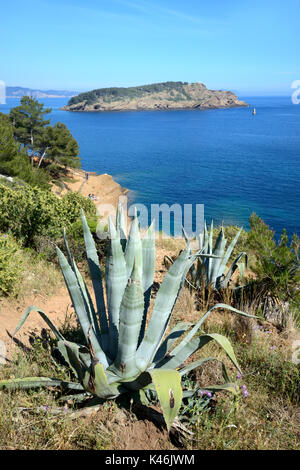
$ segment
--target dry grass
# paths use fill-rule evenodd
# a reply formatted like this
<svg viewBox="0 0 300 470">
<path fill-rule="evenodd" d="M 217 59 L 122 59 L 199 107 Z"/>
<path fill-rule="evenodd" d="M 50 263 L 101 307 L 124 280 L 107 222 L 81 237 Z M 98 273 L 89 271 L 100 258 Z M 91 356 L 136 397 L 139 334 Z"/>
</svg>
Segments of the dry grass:
<svg viewBox="0 0 300 470">
<path fill-rule="evenodd" d="M 42 294 L 46 296 L 53 294 L 60 287 L 64 284 L 63 278 L 60 269 L 54 264 L 48 262 L 33 252 L 25 250 L 22 257 L 23 261 L 23 275 L 20 288 L 18 295 L 19 298 L 24 298 L 25 296 L 29 296 L 33 294 Z"/>
</svg>

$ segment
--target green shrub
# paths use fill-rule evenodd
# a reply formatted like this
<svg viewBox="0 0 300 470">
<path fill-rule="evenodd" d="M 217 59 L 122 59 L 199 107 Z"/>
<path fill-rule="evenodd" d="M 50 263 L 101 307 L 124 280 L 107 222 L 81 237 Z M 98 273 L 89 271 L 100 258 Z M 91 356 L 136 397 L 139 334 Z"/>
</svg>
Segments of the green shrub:
<svg viewBox="0 0 300 470">
<path fill-rule="evenodd" d="M 1 205 L 0 224 L 0 230 L 4 232 L 11 232 L 15 238 L 22 240 L 25 246 L 33 246 L 35 236 L 46 236 L 52 239 L 62 235 L 63 228 L 67 228 L 80 217 L 80 210 L 82 207 L 88 216 L 95 216 L 96 210 L 95 206 L 92 201 L 77 193 L 67 193 L 63 198 L 59 199 L 49 191 L 44 191 L 36 187 L 33 188 L 27 185 L 9 187 L 0 183 L 0 201 Z"/>
<path fill-rule="evenodd" d="M 299 251 L 300 241 L 296 234 L 293 236 L 292 241 L 289 241 L 286 230 L 283 231 L 278 242 L 275 239 L 275 232 L 268 227 L 263 220 L 253 213 L 250 218 L 250 222 L 251 230 L 248 235 L 248 242 L 250 249 L 252 249 L 255 255 L 255 263 L 250 267 L 255 275 L 255 283 L 259 289 L 262 295 L 269 293 L 283 300 L 295 300 L 299 295 L 299 291 L 298 284 L 300 280 L 300 267 L 298 251 Z"/>
<path fill-rule="evenodd" d="M 21 256 L 19 253 L 19 247 L 15 240 L 10 235 L 4 234 L 0 234 L 0 296 L 11 294 L 15 294 L 17 292 L 22 272 L 22 263 Z"/>
</svg>

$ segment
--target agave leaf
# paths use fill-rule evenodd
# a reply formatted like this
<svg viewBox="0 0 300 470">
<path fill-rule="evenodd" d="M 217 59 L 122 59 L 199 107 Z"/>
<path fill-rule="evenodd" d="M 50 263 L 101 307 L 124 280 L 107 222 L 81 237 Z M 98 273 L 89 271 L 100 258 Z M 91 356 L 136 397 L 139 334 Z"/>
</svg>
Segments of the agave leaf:
<svg viewBox="0 0 300 470">
<path fill-rule="evenodd" d="M 141 370 L 145 370 L 152 362 L 155 354 L 160 344 L 168 325 L 171 314 L 180 289 L 182 277 L 185 270 L 186 266 L 189 261 L 187 253 L 187 249 L 185 249 L 170 268 L 165 276 L 157 294 L 152 314 L 144 337 L 136 353 L 136 359 L 137 367 Z"/>
<path fill-rule="evenodd" d="M 64 233 L 63 235 L 65 248 L 66 248 L 68 262 L 75 274 L 77 278 L 78 283 L 80 287 L 89 312 L 90 316 L 93 321 L 93 325 L 98 338 L 100 339 L 100 330 L 93 303 L 88 290 L 84 281 L 81 274 L 78 269 L 74 259 L 71 254 L 66 235 L 66 232 L 64 228 Z"/>
<path fill-rule="evenodd" d="M 90 318 L 92 319 L 92 323 L 94 327 L 96 334 L 96 335 L 100 342 L 101 342 L 101 334 L 96 314 L 93 303 L 86 285 L 85 281 L 84 281 L 82 276 L 78 269 L 74 259 L 72 261 L 73 265 L 73 269 L 76 276 L 86 305 L 88 309 Z"/>
<path fill-rule="evenodd" d="M 181 377 L 179 373 L 175 370 L 164 370 L 154 369 L 149 371 L 149 373 L 154 384 L 163 413 L 164 418 L 167 426 L 168 431 L 170 431 L 171 424 L 177 415 L 179 411 L 182 401 L 182 396 Z"/>
<path fill-rule="evenodd" d="M 181 349 L 175 354 L 173 349 L 170 355 L 165 356 L 163 359 L 156 364 L 155 368 L 164 369 L 176 369 L 181 366 L 184 362 L 189 357 L 198 350 L 200 349 L 213 339 L 207 335 L 202 335 L 194 338 L 190 341 Z"/>
<path fill-rule="evenodd" d="M 204 225 L 203 242 L 203 246 L 202 246 L 204 253 L 207 253 L 208 249 L 209 238 L 208 233 L 206 221 L 205 221 Z M 201 250 L 201 247 L 200 248 Z"/>
<path fill-rule="evenodd" d="M 172 355 L 176 355 L 180 350 L 184 348 L 187 343 L 193 338 L 205 320 L 206 320 L 213 310 L 220 308 L 226 309 L 245 317 L 252 318 L 256 318 L 251 315 L 245 313 L 228 305 L 221 303 L 219 303 L 210 308 L 202 317 L 186 336 L 180 343 L 172 352 Z"/>
<path fill-rule="evenodd" d="M 214 254 L 213 253 L 213 219 L 211 222 L 211 226 L 209 235 L 208 252 L 206 252 L 210 255 Z M 211 279 L 212 269 L 212 264 L 213 262 L 211 258 L 207 258 L 205 262 L 207 266 L 207 271 L 208 277 L 207 275 L 208 281 Z"/>
<path fill-rule="evenodd" d="M 34 306 L 29 306 L 25 311 L 22 317 L 13 334 L 13 336 L 15 336 L 22 326 L 31 312 L 34 311 L 38 312 L 53 332 L 58 340 L 64 340 L 64 339 L 63 335 L 59 332 L 45 313 L 38 307 Z"/>
<path fill-rule="evenodd" d="M 17 378 L 6 380 L 0 380 L 0 390 L 9 390 L 26 389 L 43 387 L 54 386 L 58 386 L 64 388 L 76 390 L 84 390 L 82 386 L 78 383 L 70 382 L 58 379 L 42 377 L 30 377 L 26 378 Z"/>
<path fill-rule="evenodd" d="M 77 378 L 78 378 L 79 382 L 82 382 L 84 374 L 84 372 L 86 368 L 82 362 L 79 353 L 80 346 L 75 343 L 65 341 L 64 344 L 67 353 L 68 361 L 71 365 L 72 369 L 75 370 Z"/>
<path fill-rule="evenodd" d="M 244 277 L 245 268 L 245 264 L 244 262 L 240 262 L 238 265 L 238 267 L 240 274 L 241 279 L 245 278 Z"/>
<path fill-rule="evenodd" d="M 73 367 L 68 354 L 65 344 L 65 342 L 60 340 L 61 341 L 58 341 L 55 351 L 58 350 L 61 355 L 72 371 L 74 375 L 78 378 L 77 372 L 75 368 Z"/>
<path fill-rule="evenodd" d="M 125 252 L 127 240 L 127 233 L 125 220 L 124 211 L 122 204 L 118 203 L 117 207 L 116 222 L 116 230 L 119 231 L 120 235 L 121 247 L 122 245 L 123 252 Z"/>
<path fill-rule="evenodd" d="M 224 350 L 229 358 L 232 362 L 239 372 L 241 372 L 241 370 L 236 358 L 234 351 L 230 342 L 225 336 L 216 333 L 212 333 L 208 335 L 208 336 L 215 340 Z"/>
<path fill-rule="evenodd" d="M 139 371 L 136 368 L 135 357 L 144 307 L 144 296 L 138 269 L 137 263 L 134 263 L 133 270 L 121 302 L 120 313 L 119 338 L 118 353 L 113 368 L 120 377 L 131 377 Z"/>
<path fill-rule="evenodd" d="M 239 267 L 238 263 L 243 256 L 245 256 L 245 262 L 247 267 L 248 261 L 248 257 L 246 252 L 243 252 L 239 254 L 232 264 L 226 275 L 225 280 L 225 286 L 227 285 L 236 269 Z"/>
<path fill-rule="evenodd" d="M 216 259 L 212 260 L 210 282 L 214 284 L 219 271 L 220 266 L 222 258 L 223 258 L 224 254 L 225 247 L 227 242 L 224 235 L 224 231 L 223 227 L 222 227 L 216 241 L 215 246 L 213 252 L 214 255 L 220 257 L 220 259 Z"/>
<path fill-rule="evenodd" d="M 187 330 L 192 324 L 188 322 L 180 322 L 176 324 L 176 325 L 171 331 L 167 337 L 162 343 L 156 353 L 153 361 L 154 363 L 155 364 L 160 361 L 171 348 L 173 344 L 177 341 L 179 337 L 187 331 Z"/>
<path fill-rule="evenodd" d="M 204 233 L 199 233 L 197 237 L 198 242 L 199 246 L 200 251 L 202 248 L 203 250 L 204 244 Z"/>
<path fill-rule="evenodd" d="M 86 371 L 83 381 L 84 388 L 86 390 L 99 398 L 105 399 L 109 399 L 116 398 L 120 394 L 119 387 L 120 386 L 118 383 L 112 384 L 108 384 L 108 380 L 106 374 L 103 367 L 101 363 L 96 363 L 91 365 L 89 371 Z"/>
<path fill-rule="evenodd" d="M 79 321 L 80 323 L 87 342 L 89 341 L 89 333 L 90 331 L 91 342 L 98 360 L 106 367 L 108 366 L 108 362 L 106 356 L 101 347 L 99 341 L 96 336 L 94 328 L 89 329 L 92 324 L 92 320 L 90 316 L 86 305 L 79 285 L 76 276 L 74 272 L 70 266 L 62 252 L 57 248 L 56 249 L 60 264 L 65 281 L 68 288 L 71 299 Z"/>
<path fill-rule="evenodd" d="M 224 272 L 226 268 L 227 264 L 237 242 L 242 230 L 242 228 L 241 228 L 236 235 L 228 247 L 226 251 L 225 255 L 221 264 L 219 268 L 218 276 L 220 276 L 225 273 Z"/>
<path fill-rule="evenodd" d="M 139 226 L 137 214 L 136 209 L 135 210 L 134 218 L 132 222 L 128 239 L 126 246 L 125 254 L 125 258 L 127 270 L 127 278 L 128 280 L 133 270 L 134 261 L 136 262 L 139 273 L 140 278 L 142 279 L 143 262 L 142 255 L 143 257 L 142 248 L 142 244 L 140 236 Z"/>
<path fill-rule="evenodd" d="M 71 254 L 67 239 L 66 235 L 66 231 L 64 227 L 63 234 L 64 244 L 66 249 L 68 261 L 71 266 L 73 267 L 73 258 Z"/>
<path fill-rule="evenodd" d="M 109 354 L 112 361 L 114 361 L 116 357 L 118 349 L 119 319 L 120 306 L 127 282 L 127 275 L 126 264 L 120 241 L 119 234 L 116 230 L 110 216 L 108 219 L 109 222 L 110 238 L 108 253 L 106 259 L 106 287 L 107 307 L 109 318 Z"/>
<path fill-rule="evenodd" d="M 138 345 L 140 344 L 144 336 L 146 323 L 147 314 L 150 303 L 152 287 L 154 278 L 155 268 L 155 243 L 154 220 L 151 225 L 148 229 L 142 241 L 142 247 L 143 269 L 143 280 L 144 302 L 144 309 L 142 322 L 140 332 L 139 338 Z"/>
<path fill-rule="evenodd" d="M 227 338 L 221 335 L 213 333 L 211 334 L 205 334 L 192 339 L 188 342 L 185 341 L 186 337 L 180 344 L 184 343 L 182 347 L 176 351 L 177 348 L 174 349 L 169 357 L 165 357 L 156 367 L 163 368 L 163 369 L 168 368 L 177 368 L 192 354 L 212 340 L 214 340 L 223 348 L 227 355 L 239 372 L 241 372 L 239 365 L 236 358 L 231 344 Z"/>
<path fill-rule="evenodd" d="M 87 258 L 95 295 L 98 315 L 99 317 L 101 332 L 102 343 L 104 351 L 106 352 L 108 347 L 108 324 L 106 315 L 106 311 L 104 299 L 102 280 L 102 275 L 99 263 L 99 259 L 97 253 L 95 243 L 87 223 L 83 210 L 82 209 L 81 214 L 83 230 Z"/>
<path fill-rule="evenodd" d="M 142 241 L 142 250 L 143 256 L 142 254 L 143 264 L 143 291 L 146 292 L 150 288 L 151 288 L 153 283 L 155 270 L 155 241 L 154 220 L 147 230 Z"/>
</svg>

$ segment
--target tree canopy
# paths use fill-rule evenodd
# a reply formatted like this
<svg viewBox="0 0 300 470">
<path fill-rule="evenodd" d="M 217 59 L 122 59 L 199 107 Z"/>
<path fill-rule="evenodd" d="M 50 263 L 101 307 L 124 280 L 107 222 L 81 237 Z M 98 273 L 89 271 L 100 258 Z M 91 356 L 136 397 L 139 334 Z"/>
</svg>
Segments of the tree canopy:
<svg viewBox="0 0 300 470">
<path fill-rule="evenodd" d="M 0 113 L 0 172 L 2 175 L 14 177 L 26 182 L 33 186 L 38 186 L 47 189 L 49 186 L 49 173 L 31 167 L 26 151 L 22 149 L 20 145 L 14 141 L 13 134 L 13 127 L 8 116 Z"/>
<path fill-rule="evenodd" d="M 37 167 L 39 168 L 44 161 L 44 167 L 51 171 L 55 169 L 56 173 L 62 168 L 67 166 L 76 168 L 80 167 L 79 150 L 78 144 L 66 126 L 62 123 L 57 123 L 53 126 L 50 125 L 50 120 L 45 119 L 45 116 L 51 112 L 50 108 L 44 109 L 44 105 L 40 103 L 35 99 L 28 96 L 22 97 L 20 106 L 11 109 L 9 117 L 13 130 L 13 137 L 15 142 L 19 144 L 26 153 L 31 159 L 32 167 L 36 156 L 38 159 Z"/>
</svg>

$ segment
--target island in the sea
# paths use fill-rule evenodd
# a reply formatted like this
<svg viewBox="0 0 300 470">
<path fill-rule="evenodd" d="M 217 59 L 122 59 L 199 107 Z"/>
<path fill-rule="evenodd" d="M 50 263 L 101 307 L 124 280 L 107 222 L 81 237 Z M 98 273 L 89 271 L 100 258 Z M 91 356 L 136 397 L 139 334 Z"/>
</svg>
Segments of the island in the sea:
<svg viewBox="0 0 300 470">
<path fill-rule="evenodd" d="M 150 110 L 195 109 L 210 109 L 240 107 L 249 106 L 246 102 L 239 100 L 237 96 L 231 91 L 214 90 L 209 90 L 203 83 L 171 82 L 160 83 L 126 88 L 121 87 L 97 89 L 89 92 L 81 93 L 71 98 L 66 106 L 62 109 L 68 111 L 98 112 L 111 111 Z"/>
</svg>

